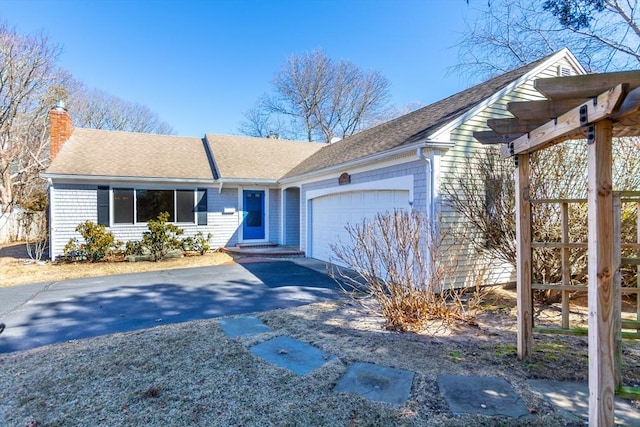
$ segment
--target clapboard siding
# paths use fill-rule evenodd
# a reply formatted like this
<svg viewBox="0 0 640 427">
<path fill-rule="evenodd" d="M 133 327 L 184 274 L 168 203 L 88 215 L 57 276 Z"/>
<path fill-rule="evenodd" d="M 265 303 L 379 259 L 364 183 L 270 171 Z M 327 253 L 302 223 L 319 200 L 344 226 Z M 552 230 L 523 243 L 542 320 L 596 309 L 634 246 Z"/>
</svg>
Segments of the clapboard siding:
<svg viewBox="0 0 640 427">
<path fill-rule="evenodd" d="M 208 224 L 211 228 L 211 232 L 213 235 L 213 242 L 212 247 L 216 248 L 235 245 L 238 241 L 238 234 L 241 223 L 241 208 L 239 204 L 238 188 L 224 188 L 219 192 L 217 188 L 208 190 Z M 225 207 L 227 212 L 225 214 Z"/>
<path fill-rule="evenodd" d="M 97 222 L 97 186 L 91 185 L 73 185 L 59 184 L 52 188 L 50 192 L 50 202 L 56 213 L 54 220 L 50 223 L 51 231 L 51 240 L 50 245 L 51 257 L 54 259 L 63 254 L 64 247 L 70 239 L 82 237 L 75 230 L 80 223 L 87 221 Z"/>
<path fill-rule="evenodd" d="M 269 212 L 269 232 L 268 241 L 279 244 L 281 243 L 280 223 L 281 225 L 280 206 L 281 206 L 280 197 L 281 192 L 277 189 L 269 189 L 269 204 L 268 208 Z"/>
<path fill-rule="evenodd" d="M 558 77 L 558 66 L 571 67 L 570 63 L 564 60 L 550 66 L 532 79 L 522 84 L 506 95 L 477 113 L 452 131 L 450 135 L 451 141 L 455 142 L 455 146 L 445 152 L 441 159 L 441 183 L 456 189 L 456 177 L 463 176 L 467 179 L 481 179 L 477 174 L 469 173 L 467 160 L 477 158 L 479 152 L 492 148 L 484 146 L 472 137 L 474 131 L 490 130 L 486 124 L 488 119 L 513 117 L 507 110 L 507 103 L 512 102 L 545 99 L 540 93 L 535 90 L 533 81 L 538 78 Z M 471 239 L 461 239 L 460 236 L 472 236 L 479 232 L 452 209 L 451 200 L 442 194 L 440 205 L 440 222 L 443 238 L 443 259 L 455 255 L 457 258 L 455 275 L 457 284 L 470 284 L 478 271 L 487 271 L 487 283 L 500 283 L 514 280 L 514 272 L 512 266 L 494 259 L 489 259 L 487 255 L 478 252 L 471 244 Z M 476 181 L 480 197 L 484 197 L 484 183 Z"/>
<path fill-rule="evenodd" d="M 73 238 L 82 240 L 81 235 L 75 231 L 77 226 L 86 221 L 97 222 L 97 186 L 77 184 L 56 184 L 51 190 L 51 202 L 56 214 L 51 225 L 52 232 L 51 255 L 53 259 L 63 255 L 63 250 L 68 241 Z M 224 189 L 219 193 L 217 188 L 208 188 L 207 193 L 207 225 L 178 224 L 184 231 L 183 237 L 194 236 L 201 231 L 205 237 L 211 232 L 212 236 L 210 243 L 212 248 L 217 248 L 237 243 L 240 220 L 240 211 L 238 205 L 238 190 L 234 188 Z M 136 224 L 132 225 L 114 225 L 107 228 L 114 236 L 117 241 L 125 242 L 141 240 L 144 232 L 148 230 L 146 224 Z"/>
<path fill-rule="evenodd" d="M 284 210 L 284 222 L 285 232 L 283 245 L 300 245 L 300 192 L 298 188 L 290 188 L 285 190 L 284 195 L 284 202 L 283 206 Z"/>
</svg>

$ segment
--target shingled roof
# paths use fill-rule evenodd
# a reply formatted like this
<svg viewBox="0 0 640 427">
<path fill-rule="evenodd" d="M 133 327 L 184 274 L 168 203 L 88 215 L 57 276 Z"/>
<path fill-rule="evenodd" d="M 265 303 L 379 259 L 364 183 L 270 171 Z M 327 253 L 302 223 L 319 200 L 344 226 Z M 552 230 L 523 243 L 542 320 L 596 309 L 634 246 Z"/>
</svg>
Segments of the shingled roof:
<svg viewBox="0 0 640 427">
<path fill-rule="evenodd" d="M 226 180 L 242 179 L 247 180 L 277 180 L 299 163 L 321 149 L 324 145 L 317 143 L 251 137 L 207 134 L 205 138 L 209 145 L 214 156 L 214 161 L 216 172 L 216 179 Z"/>
<path fill-rule="evenodd" d="M 70 138 L 64 144 L 47 171 L 45 175 L 60 175 L 84 177 L 91 176 L 108 177 L 213 180 L 213 173 L 205 147 L 204 141 L 200 138 L 101 130 L 80 128 L 74 128 Z"/>
<path fill-rule="evenodd" d="M 360 132 L 333 144 L 325 146 L 319 151 L 289 171 L 284 177 L 287 178 L 301 175 L 352 161 L 389 150 L 424 139 L 455 119 L 461 116 L 485 100 L 534 69 L 557 53 L 541 59 L 472 87 L 435 103 L 377 126 Z"/>
</svg>

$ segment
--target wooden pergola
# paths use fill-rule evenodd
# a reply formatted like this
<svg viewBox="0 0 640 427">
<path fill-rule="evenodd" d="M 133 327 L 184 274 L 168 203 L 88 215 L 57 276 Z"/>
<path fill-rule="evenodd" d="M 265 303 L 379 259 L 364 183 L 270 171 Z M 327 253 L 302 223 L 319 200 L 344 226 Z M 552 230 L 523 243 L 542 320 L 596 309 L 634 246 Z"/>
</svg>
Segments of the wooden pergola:
<svg viewBox="0 0 640 427">
<path fill-rule="evenodd" d="M 640 136 L 640 71 L 621 72 L 540 79 L 534 82 L 535 87 L 547 100 L 509 103 L 508 110 L 516 117 L 512 119 L 493 119 L 486 122 L 492 130 L 473 134 L 481 143 L 501 143 L 501 154 L 505 157 L 514 157 L 516 164 L 517 312 L 517 346 L 519 359 L 527 359 L 533 351 L 532 251 L 530 187 L 530 154 L 570 139 L 586 139 L 588 154 L 588 245 L 588 299 L 589 389 L 589 426 L 614 426 L 614 398 L 620 379 L 616 374 L 616 337 L 620 332 L 619 275 L 620 255 L 616 249 L 614 198 L 612 179 L 612 138 L 622 136 Z"/>
</svg>

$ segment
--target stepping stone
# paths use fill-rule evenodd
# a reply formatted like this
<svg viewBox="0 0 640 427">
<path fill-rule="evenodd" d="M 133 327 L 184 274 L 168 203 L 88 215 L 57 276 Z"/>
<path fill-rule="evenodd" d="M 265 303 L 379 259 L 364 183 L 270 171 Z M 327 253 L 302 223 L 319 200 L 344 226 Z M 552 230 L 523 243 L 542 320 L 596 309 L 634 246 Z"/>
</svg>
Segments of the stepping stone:
<svg viewBox="0 0 640 427">
<path fill-rule="evenodd" d="M 359 362 L 350 366 L 345 374 L 338 383 L 334 389 L 335 392 L 358 394 L 368 399 L 383 402 L 394 404 L 403 404 L 408 400 L 414 377 L 414 372 L 402 369 L 394 368 Z"/>
<path fill-rule="evenodd" d="M 518 418 L 531 416 L 526 405 L 504 378 L 483 376 L 472 376 L 442 375 L 437 378 L 439 389 L 450 409 L 454 415 L 469 414 L 476 414 L 488 416 L 504 416 Z"/>
<path fill-rule="evenodd" d="M 292 338 L 284 336 L 280 336 L 256 345 L 250 349 L 253 354 L 264 359 L 269 362 L 289 370 L 295 374 L 300 375 L 305 375 L 312 371 L 321 367 L 328 361 L 335 357 L 324 353 L 319 349 L 308 344 Z"/>
<path fill-rule="evenodd" d="M 244 316 L 238 317 L 217 320 L 218 325 L 222 328 L 229 338 L 246 337 L 252 336 L 268 332 L 272 332 L 272 329 L 265 325 L 261 320 L 254 316 Z"/>
<path fill-rule="evenodd" d="M 527 380 L 528 385 L 546 397 L 550 403 L 583 421 L 588 421 L 589 413 L 588 407 L 589 403 L 589 391 L 587 383 L 566 382 L 547 380 Z M 615 398 L 614 407 L 615 425 L 640 426 L 640 412 L 627 401 L 620 398 Z"/>
</svg>

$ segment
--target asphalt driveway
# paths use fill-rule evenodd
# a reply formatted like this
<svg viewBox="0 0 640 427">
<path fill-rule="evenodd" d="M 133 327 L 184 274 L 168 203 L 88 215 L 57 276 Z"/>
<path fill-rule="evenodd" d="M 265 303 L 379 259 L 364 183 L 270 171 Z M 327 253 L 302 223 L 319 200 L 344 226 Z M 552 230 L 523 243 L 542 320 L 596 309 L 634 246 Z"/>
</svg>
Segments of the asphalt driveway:
<svg viewBox="0 0 640 427">
<path fill-rule="evenodd" d="M 337 284 L 325 274 L 294 262 L 282 260 L 234 264 L 92 278 L 0 288 L 0 322 L 6 323 L 6 329 L 0 336 L 0 353 L 24 350 L 48 344 L 187 321 L 271 310 L 339 298 L 340 294 Z"/>
</svg>

